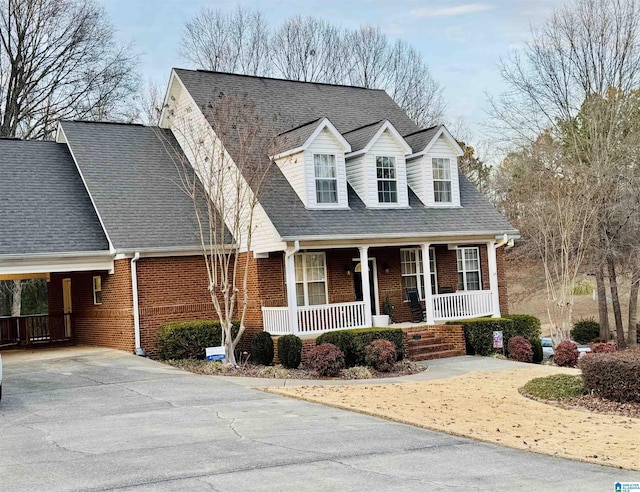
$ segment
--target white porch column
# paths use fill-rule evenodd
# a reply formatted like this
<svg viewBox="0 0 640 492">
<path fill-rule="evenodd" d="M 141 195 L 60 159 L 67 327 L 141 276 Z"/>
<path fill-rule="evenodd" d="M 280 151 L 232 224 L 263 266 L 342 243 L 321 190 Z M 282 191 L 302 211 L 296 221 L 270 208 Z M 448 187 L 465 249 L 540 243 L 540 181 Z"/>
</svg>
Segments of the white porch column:
<svg viewBox="0 0 640 492">
<path fill-rule="evenodd" d="M 429 255 L 429 251 L 430 243 L 424 243 L 422 246 L 422 266 L 424 281 L 424 285 L 425 289 L 424 294 L 426 317 L 427 324 L 431 325 L 435 324 L 434 318 L 433 299 L 433 295 L 431 287 L 431 277 Z"/>
<path fill-rule="evenodd" d="M 500 310 L 497 269 L 496 250 L 496 241 L 489 241 L 487 244 L 488 270 L 489 274 L 489 279 L 493 311 L 492 318 L 499 318 L 501 315 Z"/>
<path fill-rule="evenodd" d="M 364 305 L 365 327 L 372 327 L 371 297 L 369 275 L 368 246 L 360 246 L 359 248 L 361 269 L 362 289 Z"/>
<path fill-rule="evenodd" d="M 285 257 L 285 270 L 286 280 L 287 298 L 289 314 L 289 325 L 291 333 L 298 334 L 297 298 L 296 290 L 295 267 L 295 254 L 287 254 Z"/>
</svg>

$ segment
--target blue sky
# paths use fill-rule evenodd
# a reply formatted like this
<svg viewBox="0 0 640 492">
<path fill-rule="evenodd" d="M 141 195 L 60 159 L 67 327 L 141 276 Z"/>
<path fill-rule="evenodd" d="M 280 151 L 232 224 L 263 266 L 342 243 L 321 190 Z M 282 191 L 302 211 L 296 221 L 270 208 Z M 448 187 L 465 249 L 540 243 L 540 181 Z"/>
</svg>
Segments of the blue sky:
<svg viewBox="0 0 640 492">
<path fill-rule="evenodd" d="M 225 1 L 185 0 L 101 0 L 114 22 L 120 41 L 133 43 L 135 51 L 140 54 L 142 79 L 164 83 L 172 66 L 190 67 L 179 57 L 177 50 L 184 22 L 204 7 L 233 11 L 238 5 L 263 11 L 271 25 L 279 25 L 283 19 L 297 14 L 317 16 L 345 27 L 357 27 L 362 24 L 377 24 L 392 38 L 400 37 L 408 41 L 423 53 L 434 76 L 444 88 L 444 93 L 447 103 L 447 122 L 454 122 L 462 117 L 473 141 L 483 140 L 483 124 L 488 118 L 487 93 L 496 95 L 504 88 L 497 65 L 500 58 L 529 40 L 529 25 L 542 23 L 553 8 L 567 2 L 562 0 L 369 0 L 350 1 L 330 0 L 319 1 L 293 0 L 262 1 L 258 0 Z"/>
</svg>

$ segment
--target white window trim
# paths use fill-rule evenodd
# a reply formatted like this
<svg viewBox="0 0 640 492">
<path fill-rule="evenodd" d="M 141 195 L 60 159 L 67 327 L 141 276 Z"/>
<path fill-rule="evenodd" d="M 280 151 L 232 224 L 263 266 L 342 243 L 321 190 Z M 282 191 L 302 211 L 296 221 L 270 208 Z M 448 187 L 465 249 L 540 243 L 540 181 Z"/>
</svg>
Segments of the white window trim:
<svg viewBox="0 0 640 492">
<path fill-rule="evenodd" d="M 340 188 L 339 184 L 337 156 L 335 153 L 330 153 L 316 152 L 312 154 L 313 168 L 314 196 L 313 198 L 315 206 L 320 207 L 335 208 L 340 205 Z M 333 156 L 333 163 L 335 175 L 335 178 L 318 178 L 316 174 L 315 157 L 321 155 Z M 318 179 L 323 180 L 331 180 L 335 181 L 336 198 L 336 202 L 319 202 L 317 194 L 318 193 L 317 184 Z"/>
<path fill-rule="evenodd" d="M 453 168 L 452 160 L 450 156 L 445 156 L 431 155 L 431 163 L 432 191 L 433 195 L 432 197 L 433 203 L 437 206 L 452 206 L 455 202 L 454 196 L 453 181 Z M 434 167 L 433 167 L 435 159 L 445 160 L 449 160 L 449 179 L 436 179 L 434 176 Z M 448 182 L 450 190 L 450 201 L 437 201 L 436 198 L 435 182 Z"/>
<path fill-rule="evenodd" d="M 304 252 L 302 253 L 296 253 L 296 256 L 302 257 L 302 271 L 303 277 L 302 281 L 296 280 L 296 286 L 301 283 L 303 286 L 304 304 L 298 304 L 298 306 L 306 306 L 304 307 L 312 306 L 325 305 L 329 304 L 328 289 L 328 280 L 327 271 L 326 252 Z M 324 270 L 325 304 L 318 304 L 310 305 L 309 300 L 308 285 L 306 263 L 306 258 L 311 255 L 321 255 L 323 258 L 324 266 Z M 317 283 L 320 281 L 311 281 L 311 283 Z M 295 271 L 294 276 L 295 278 Z"/>
<path fill-rule="evenodd" d="M 395 155 L 376 155 L 374 156 L 376 183 L 376 199 L 377 205 L 382 206 L 398 206 L 400 203 L 400 194 L 398 174 L 398 160 Z M 386 202 L 380 201 L 380 197 L 378 187 L 379 181 L 391 181 L 395 182 L 396 186 L 396 200 L 393 202 Z M 377 173 L 378 164 L 377 161 L 378 158 L 385 158 L 393 160 L 393 169 L 395 177 L 393 180 L 389 179 L 378 178 Z"/>
<path fill-rule="evenodd" d="M 458 269 L 457 264 L 457 272 L 463 274 L 463 284 L 458 286 L 458 291 L 473 292 L 478 292 L 474 291 L 467 290 L 467 273 L 472 272 L 477 272 L 479 281 L 479 291 L 483 291 L 482 274 L 482 261 L 479 247 L 458 247 L 456 253 L 456 265 L 458 262 L 458 251 L 472 250 L 476 250 L 477 254 L 478 262 L 478 270 L 467 270 L 464 256 L 463 252 L 462 265 L 462 271 Z"/>
<path fill-rule="evenodd" d="M 101 276 L 93 276 L 92 280 L 93 302 L 94 305 L 100 305 L 103 303 L 101 299 L 98 303 L 97 295 L 99 291 L 101 297 L 102 291 Z M 98 285 L 99 288 L 96 287 L 97 283 Z"/>
<path fill-rule="evenodd" d="M 421 254 L 422 248 L 401 248 L 400 251 L 414 251 L 416 266 L 416 274 L 401 274 L 401 277 L 416 277 L 416 282 L 419 299 L 424 301 L 424 293 L 422 289 L 421 277 L 423 277 L 423 262 L 419 261 L 419 256 Z M 434 277 L 434 282 L 437 290 L 438 285 L 437 272 L 437 262 L 435 248 L 434 246 L 429 246 L 429 254 L 430 258 L 433 257 L 433 269 L 429 274 Z M 403 294 L 403 298 L 404 302 L 409 302 L 409 300 L 404 298 L 404 291 Z M 432 292 L 432 296 L 438 293 L 436 292 Z"/>
</svg>

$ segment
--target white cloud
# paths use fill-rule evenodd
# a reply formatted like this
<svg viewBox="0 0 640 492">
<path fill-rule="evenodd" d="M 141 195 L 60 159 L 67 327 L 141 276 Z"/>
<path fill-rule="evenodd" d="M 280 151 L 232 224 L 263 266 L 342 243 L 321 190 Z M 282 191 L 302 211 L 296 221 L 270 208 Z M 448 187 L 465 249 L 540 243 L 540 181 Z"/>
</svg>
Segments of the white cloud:
<svg viewBox="0 0 640 492">
<path fill-rule="evenodd" d="M 461 15 L 491 10 L 496 6 L 487 4 L 472 3 L 474 4 L 466 4 L 452 7 L 434 8 L 425 7 L 414 9 L 411 12 L 412 16 L 420 18 L 437 17 L 445 17 Z"/>
</svg>

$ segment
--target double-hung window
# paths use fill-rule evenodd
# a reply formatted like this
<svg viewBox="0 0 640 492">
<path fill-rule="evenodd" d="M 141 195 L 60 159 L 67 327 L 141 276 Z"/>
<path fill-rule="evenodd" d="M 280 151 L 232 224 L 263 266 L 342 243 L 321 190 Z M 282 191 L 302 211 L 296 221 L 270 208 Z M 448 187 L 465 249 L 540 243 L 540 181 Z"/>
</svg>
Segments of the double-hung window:
<svg viewBox="0 0 640 492">
<path fill-rule="evenodd" d="M 397 182 L 395 157 L 383 156 L 376 156 L 376 163 L 378 203 L 398 203 Z"/>
<path fill-rule="evenodd" d="M 338 204 L 337 181 L 336 158 L 334 154 L 314 154 L 314 166 L 316 193 L 316 203 L 321 204 Z"/>
<path fill-rule="evenodd" d="M 459 290 L 464 290 L 469 291 L 482 289 L 481 281 L 479 248 L 475 247 L 459 247 L 457 251 L 458 286 Z"/>
<path fill-rule="evenodd" d="M 407 292 L 411 290 L 417 290 L 420 299 L 424 299 L 425 292 L 424 283 L 424 268 L 422 260 L 422 251 L 419 247 L 409 249 L 401 249 L 401 267 L 402 285 L 405 299 L 408 299 Z M 431 289 L 432 294 L 437 293 L 437 273 L 435 255 L 435 249 L 431 246 L 429 250 Z"/>
<path fill-rule="evenodd" d="M 318 305 L 327 303 L 327 295 L 326 262 L 325 253 L 320 252 L 318 253 L 302 253 L 296 254 L 294 259 L 295 265 L 295 274 L 297 301 L 298 306 Z"/>
<path fill-rule="evenodd" d="M 437 203 L 452 203 L 452 198 L 451 171 L 450 159 L 446 158 L 432 158 L 433 188 L 434 186 L 434 201 Z"/>
<path fill-rule="evenodd" d="M 98 305 L 102 304 L 102 293 L 101 276 L 94 276 L 92 280 L 93 286 L 93 301 L 94 305 Z"/>
</svg>

